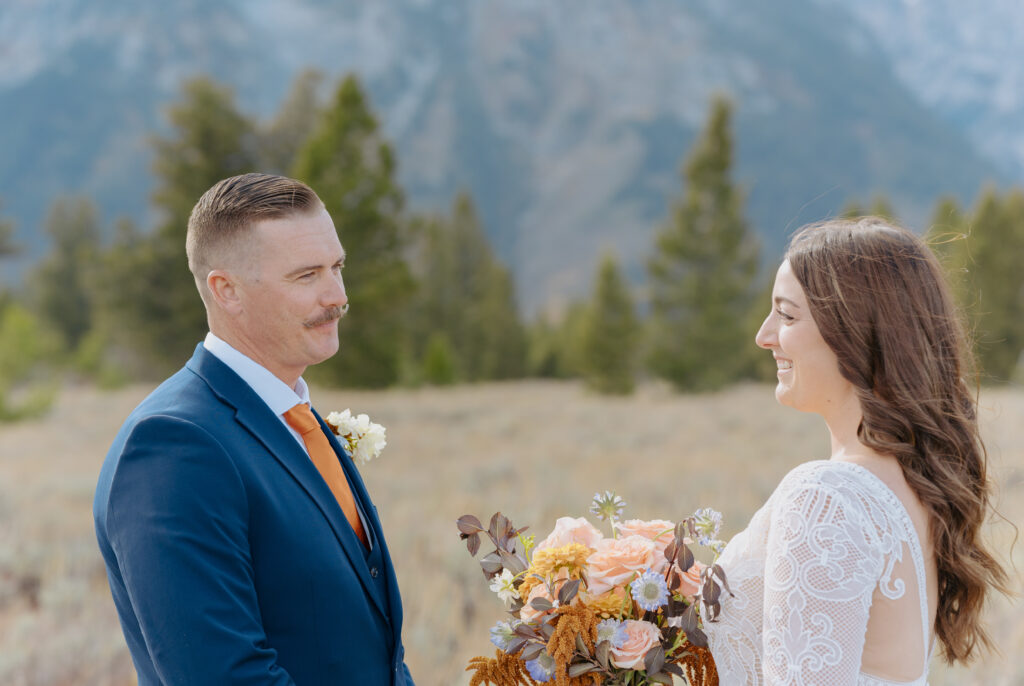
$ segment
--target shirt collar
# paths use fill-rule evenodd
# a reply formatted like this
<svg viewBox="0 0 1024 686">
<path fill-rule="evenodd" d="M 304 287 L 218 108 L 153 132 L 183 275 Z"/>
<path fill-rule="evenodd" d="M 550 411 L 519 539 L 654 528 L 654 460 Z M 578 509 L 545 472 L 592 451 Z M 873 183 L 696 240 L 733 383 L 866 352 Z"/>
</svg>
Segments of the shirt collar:
<svg viewBox="0 0 1024 686">
<path fill-rule="evenodd" d="M 204 348 L 225 364 L 248 384 L 276 415 L 281 415 L 299 403 L 310 403 L 308 386 L 300 376 L 295 387 L 291 388 L 263 366 L 237 350 L 225 341 L 209 331 L 203 342 Z"/>
</svg>

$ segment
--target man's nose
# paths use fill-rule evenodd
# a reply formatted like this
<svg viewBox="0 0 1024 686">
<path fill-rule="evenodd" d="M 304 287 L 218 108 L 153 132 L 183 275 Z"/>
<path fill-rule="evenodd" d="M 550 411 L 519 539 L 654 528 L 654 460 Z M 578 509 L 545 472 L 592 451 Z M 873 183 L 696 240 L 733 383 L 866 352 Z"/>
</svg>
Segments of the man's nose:
<svg viewBox="0 0 1024 686">
<path fill-rule="evenodd" d="M 330 285 L 323 295 L 323 304 L 330 306 L 344 307 L 348 302 L 347 294 L 341 274 L 337 274 L 334 278 L 330 279 Z"/>
</svg>

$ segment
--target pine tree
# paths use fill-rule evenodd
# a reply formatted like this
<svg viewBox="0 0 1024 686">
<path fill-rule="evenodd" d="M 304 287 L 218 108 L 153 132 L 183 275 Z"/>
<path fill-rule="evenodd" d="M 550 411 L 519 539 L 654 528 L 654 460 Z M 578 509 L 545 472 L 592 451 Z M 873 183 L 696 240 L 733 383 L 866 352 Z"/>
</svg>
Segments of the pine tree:
<svg viewBox="0 0 1024 686">
<path fill-rule="evenodd" d="M 52 205 L 44 228 L 52 242 L 52 249 L 30 276 L 33 309 L 46 325 L 61 335 L 66 350 L 75 351 L 92 327 L 95 297 L 90 270 L 95 267 L 99 250 L 100 230 L 95 206 L 88 198 L 57 198 Z"/>
<path fill-rule="evenodd" d="M 381 387 L 395 383 L 399 379 L 406 326 L 406 310 L 414 285 L 403 255 L 405 244 L 402 221 L 403 195 L 395 179 L 395 159 L 390 145 L 384 141 L 361 86 L 353 75 L 343 79 L 318 124 L 299 152 L 291 175 L 309 184 L 322 199 L 335 224 L 347 255 L 344 277 L 351 310 L 340 323 L 341 348 L 338 354 L 311 370 L 311 375 L 328 383 L 355 386 Z"/>
<path fill-rule="evenodd" d="M 950 260 L 965 272 L 960 287 L 961 305 L 968 314 L 975 342 L 975 349 L 983 380 L 987 382 L 1005 382 L 1013 376 L 1024 347 L 1024 271 L 1020 266 L 1024 261 L 1024 193 L 1015 190 L 1002 199 L 995 189 L 990 188 L 983 193 L 973 213 L 966 239 L 957 243 Z"/>
<path fill-rule="evenodd" d="M 7 219 L 0 218 L 0 258 L 11 256 L 18 253 L 19 249 L 14 240 L 14 234 L 15 226 L 13 222 Z"/>
<path fill-rule="evenodd" d="M 438 331 L 432 334 L 427 343 L 422 366 L 422 375 L 425 382 L 432 385 L 449 385 L 454 384 L 458 377 L 454 352 L 448 339 L 442 332 Z"/>
<path fill-rule="evenodd" d="M 479 379 L 498 380 L 520 378 L 525 374 L 526 356 L 526 333 L 519 316 L 514 282 L 511 273 L 501 264 L 493 262 L 488 273 L 484 292 L 477 309 L 477 324 L 482 332 L 482 353 L 479 375 Z"/>
<path fill-rule="evenodd" d="M 603 260 L 599 268 L 583 329 L 582 358 L 584 377 L 590 387 L 602 393 L 617 394 L 629 394 L 635 387 L 634 370 L 638 339 L 638 324 L 628 286 L 620 272 L 614 257 L 608 255 Z"/>
<path fill-rule="evenodd" d="M 1002 356 L 1005 365 L 1002 378 L 1018 382 L 1024 381 L 1024 270 L 1021 265 L 1024 265 L 1024 189 L 1014 188 L 1006 194 L 1004 206 L 1005 229 L 1007 237 L 1006 251 L 1013 257 L 1004 256 L 1003 260 L 1006 270 L 1004 274 L 1005 281 L 1001 284 L 1005 294 L 1005 311 L 1003 322 L 1006 333 L 1006 341 Z"/>
<path fill-rule="evenodd" d="M 527 353 L 526 374 L 531 377 L 550 378 L 560 378 L 565 376 L 561 356 L 562 343 L 559 336 L 559 329 L 550 322 L 547 317 L 542 314 L 536 317 L 527 327 Z"/>
<path fill-rule="evenodd" d="M 897 217 L 894 209 L 888 198 L 882 194 L 876 194 L 873 199 L 870 205 L 866 208 L 856 201 L 850 201 L 844 208 L 840 214 L 842 218 L 857 218 L 865 216 L 873 216 L 892 221 L 897 221 Z"/>
<path fill-rule="evenodd" d="M 956 198 L 948 194 L 939 199 L 934 210 L 926 235 L 926 239 L 933 250 L 940 255 L 951 255 L 952 246 L 965 237 L 967 219 L 964 212 Z"/>
<path fill-rule="evenodd" d="M 319 95 L 324 78 L 323 74 L 315 69 L 305 69 L 297 75 L 284 101 L 273 118 L 259 130 L 259 150 L 261 170 L 268 173 L 287 174 L 292 168 L 299 151 L 316 126 L 323 111 L 323 106 Z"/>
<path fill-rule="evenodd" d="M 19 303 L 8 303 L 0 309 L 0 422 L 13 421 L 42 414 L 51 406 L 57 388 L 54 361 L 58 356 L 60 348 L 59 335 L 52 331 L 27 309 Z"/>
<path fill-rule="evenodd" d="M 773 310 L 772 296 L 775 274 L 773 273 L 761 281 L 761 286 L 755 290 L 756 293 L 744 328 L 747 332 L 747 356 L 750 361 L 745 375 L 755 380 L 763 382 L 773 382 L 777 380 L 777 365 L 771 353 L 757 346 L 755 342 L 756 333 L 768 315 Z"/>
<path fill-rule="evenodd" d="M 185 84 L 182 100 L 169 109 L 171 132 L 168 137 L 155 139 L 154 169 L 158 181 L 153 200 L 162 220 L 154 232 L 134 239 L 106 256 L 102 285 L 104 301 L 117 322 L 117 337 L 130 345 L 143 360 L 149 376 L 159 377 L 183 364 L 207 329 L 205 311 L 188 268 L 184 247 L 188 218 L 192 208 L 204 192 L 221 179 L 254 170 L 256 158 L 252 123 L 236 108 L 231 90 L 205 78 L 199 78 Z"/>
<path fill-rule="evenodd" d="M 960 205 L 954 197 L 948 195 L 940 198 L 933 211 L 931 221 L 925 234 L 924 239 L 942 264 L 958 304 L 962 305 L 967 301 L 966 264 L 964 260 L 966 256 L 965 243 L 968 230 L 968 219 Z"/>
<path fill-rule="evenodd" d="M 656 237 L 656 251 L 649 264 L 652 324 L 650 369 L 680 390 L 700 391 L 719 388 L 749 373 L 750 331 L 745 327 L 757 289 L 758 245 L 744 217 L 742 196 L 731 180 L 732 155 L 731 105 L 720 97 L 712 105 L 708 125 L 685 165 L 686 188 L 682 200 L 674 203 L 669 222 Z"/>
<path fill-rule="evenodd" d="M 420 284 L 415 311 L 418 315 L 414 327 L 417 340 L 428 340 L 432 332 L 441 331 L 451 343 L 462 379 L 470 381 L 514 378 L 524 375 L 526 362 L 526 334 L 519 318 L 514 285 L 511 275 L 495 256 L 470 196 L 462 192 L 455 198 L 450 218 L 436 217 L 424 224 L 421 234 L 417 273 Z"/>
<path fill-rule="evenodd" d="M 584 301 L 577 301 L 569 304 L 566 308 L 557 329 L 559 376 L 571 378 L 580 378 L 584 376 L 586 366 L 585 362 L 584 345 L 588 314 L 588 304 Z"/>
<path fill-rule="evenodd" d="M 14 256 L 20 252 L 20 247 L 14 241 L 15 226 L 12 220 L 0 218 L 0 260 Z M 12 296 L 7 288 L 0 286 L 0 315 L 12 301 Z"/>
</svg>

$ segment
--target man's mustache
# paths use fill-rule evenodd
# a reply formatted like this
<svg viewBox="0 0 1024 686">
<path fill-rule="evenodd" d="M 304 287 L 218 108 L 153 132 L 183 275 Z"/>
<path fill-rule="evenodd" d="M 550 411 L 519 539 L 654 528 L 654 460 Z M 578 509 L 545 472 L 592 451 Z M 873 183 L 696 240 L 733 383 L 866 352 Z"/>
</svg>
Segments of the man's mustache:
<svg viewBox="0 0 1024 686">
<path fill-rule="evenodd" d="M 322 314 L 315 318 L 304 322 L 304 326 L 308 328 L 313 328 L 341 318 L 348 312 L 348 303 L 343 306 L 336 306 L 326 309 Z"/>
</svg>

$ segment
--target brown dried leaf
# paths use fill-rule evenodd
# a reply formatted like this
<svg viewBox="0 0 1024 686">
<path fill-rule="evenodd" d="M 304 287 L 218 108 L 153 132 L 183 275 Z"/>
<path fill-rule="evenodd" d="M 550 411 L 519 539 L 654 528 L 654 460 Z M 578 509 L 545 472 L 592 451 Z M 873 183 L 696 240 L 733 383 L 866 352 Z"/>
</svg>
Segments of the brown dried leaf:
<svg viewBox="0 0 1024 686">
<path fill-rule="evenodd" d="M 573 678 L 588 673 L 597 669 L 597 665 L 591 662 L 578 662 L 580 663 L 575 663 L 569 666 L 568 671 L 568 677 Z"/>
<path fill-rule="evenodd" d="M 580 579 L 571 579 L 562 586 L 558 593 L 558 598 L 560 605 L 568 605 L 576 597 L 580 584 Z"/>
<path fill-rule="evenodd" d="M 480 559 L 480 563 L 485 575 L 489 578 L 501 572 L 503 568 L 503 565 L 500 556 L 495 551 Z"/>
<path fill-rule="evenodd" d="M 700 628 L 696 628 L 692 631 L 687 633 L 687 638 L 695 647 L 705 648 L 708 646 L 708 642 L 706 634 Z"/>
<path fill-rule="evenodd" d="M 676 561 L 680 569 L 685 572 L 691 568 L 694 564 L 695 559 L 693 554 L 685 543 L 679 546 L 676 556 Z"/>
<path fill-rule="evenodd" d="M 527 661 L 534 659 L 543 651 L 544 646 L 540 643 L 529 643 L 523 650 L 520 656 L 522 660 Z"/>
<path fill-rule="evenodd" d="M 464 535 L 472 535 L 484 531 L 481 523 L 479 519 L 473 515 L 466 514 L 458 518 L 457 525 L 460 532 Z"/>
<path fill-rule="evenodd" d="M 611 643 L 608 641 L 602 641 L 597 646 L 595 652 L 595 656 L 601 667 L 607 670 L 609 667 L 609 655 L 611 647 Z"/>
<path fill-rule="evenodd" d="M 529 604 L 532 608 L 540 612 L 545 612 L 553 608 L 553 604 L 545 598 L 539 597 L 533 599 Z"/>
<path fill-rule="evenodd" d="M 471 535 L 465 536 L 468 550 L 471 556 L 475 557 L 479 550 L 480 546 L 480 539 L 478 534 Z"/>
<path fill-rule="evenodd" d="M 651 674 L 656 674 L 660 672 L 665 663 L 665 652 L 659 643 L 653 647 L 645 654 L 644 661 L 645 668 L 649 679 Z"/>
<path fill-rule="evenodd" d="M 711 566 L 714 573 L 721 581 L 722 585 L 728 593 L 732 596 L 734 595 L 728 585 L 724 569 L 717 563 Z"/>
</svg>

